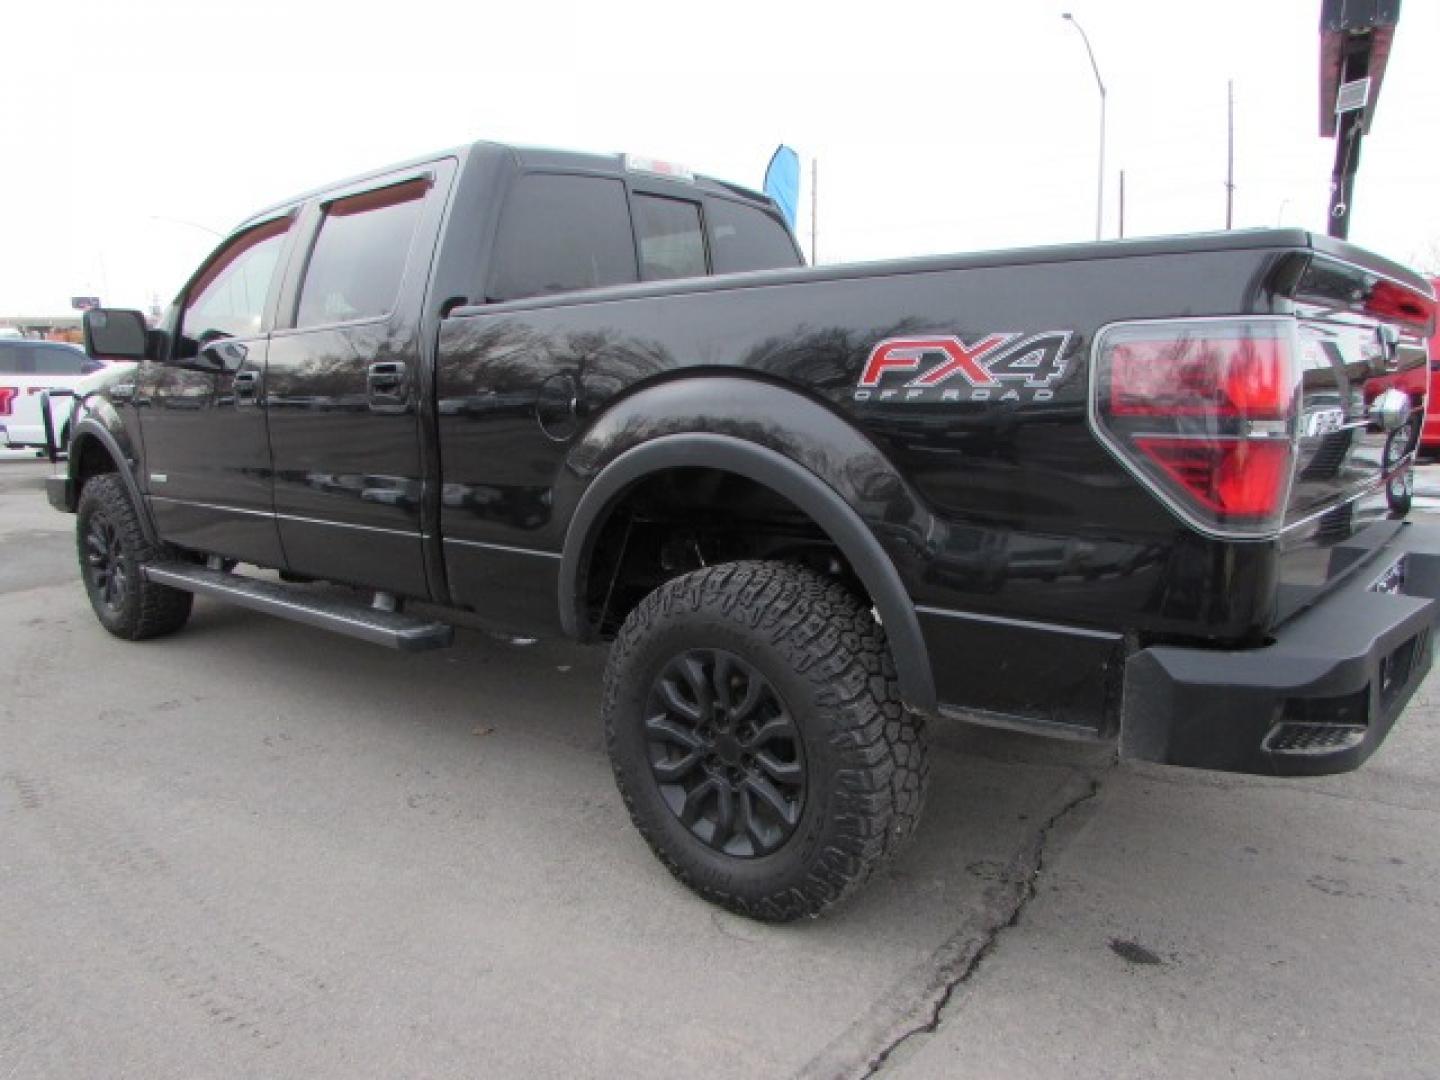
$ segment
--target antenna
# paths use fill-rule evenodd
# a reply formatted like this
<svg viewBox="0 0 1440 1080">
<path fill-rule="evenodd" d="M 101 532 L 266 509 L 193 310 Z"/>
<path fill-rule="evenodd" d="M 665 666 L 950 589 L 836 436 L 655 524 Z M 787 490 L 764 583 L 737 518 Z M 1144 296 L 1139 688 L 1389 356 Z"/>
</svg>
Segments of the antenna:
<svg viewBox="0 0 1440 1080">
<path fill-rule="evenodd" d="M 1227 117 L 1228 121 L 1227 146 L 1226 214 L 1225 229 L 1231 231 L 1233 218 L 1234 174 L 1234 108 L 1233 79 L 1227 81 Z"/>
</svg>

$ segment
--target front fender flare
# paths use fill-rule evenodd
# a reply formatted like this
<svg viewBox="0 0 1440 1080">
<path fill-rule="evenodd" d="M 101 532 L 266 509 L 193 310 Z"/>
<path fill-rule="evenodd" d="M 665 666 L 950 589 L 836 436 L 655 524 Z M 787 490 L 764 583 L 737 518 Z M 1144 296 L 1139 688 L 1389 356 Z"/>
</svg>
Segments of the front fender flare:
<svg viewBox="0 0 1440 1080">
<path fill-rule="evenodd" d="M 662 436 L 629 449 L 603 468 L 581 496 L 567 532 L 562 555 L 559 590 L 560 618 L 567 635 L 583 639 L 591 634 L 582 615 L 584 576 L 600 526 L 618 500 L 633 484 L 659 471 L 679 467 L 703 467 L 727 470 L 766 486 L 809 515 L 841 551 L 873 600 L 888 638 L 904 703 L 918 712 L 935 713 L 936 693 L 927 650 L 914 606 L 889 555 L 855 510 L 826 481 L 780 453 L 735 437 L 698 432 Z"/>
<path fill-rule="evenodd" d="M 77 471 L 84 456 L 82 451 L 85 439 L 93 439 L 101 445 L 114 463 L 135 509 L 146 539 L 153 544 L 160 541 L 146 501 L 143 497 L 136 479 L 132 459 L 126 455 L 114 433 L 98 420 L 93 412 L 75 422 L 72 429 L 68 470 L 75 499 L 78 503 L 81 484 Z"/>
</svg>

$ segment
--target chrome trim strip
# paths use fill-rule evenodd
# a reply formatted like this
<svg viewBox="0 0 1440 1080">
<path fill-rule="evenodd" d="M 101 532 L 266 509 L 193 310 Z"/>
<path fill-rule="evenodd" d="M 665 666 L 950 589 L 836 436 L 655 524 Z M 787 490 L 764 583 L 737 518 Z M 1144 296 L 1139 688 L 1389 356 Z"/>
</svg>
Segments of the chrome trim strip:
<svg viewBox="0 0 1440 1080">
<path fill-rule="evenodd" d="M 418 539 L 429 539 L 431 535 L 415 530 L 400 529 L 314 518 L 300 515 L 276 513 L 277 520 L 282 520 L 331 527 L 382 533 Z"/>
<path fill-rule="evenodd" d="M 958 619 L 1023 629 L 1029 629 L 1114 642 L 1123 641 L 1122 633 L 1047 623 L 933 607 L 925 605 L 915 605 L 915 611 L 919 614 Z"/>
<path fill-rule="evenodd" d="M 150 494 L 151 500 L 221 512 L 253 516 L 346 529 L 375 532 L 418 539 L 430 539 L 430 534 L 415 531 L 336 521 L 289 514 L 281 514 Z"/>
<path fill-rule="evenodd" d="M 445 537 L 442 543 L 493 550 L 558 560 L 563 558 L 563 553 L 543 551 L 508 545 L 455 538 Z"/>
<path fill-rule="evenodd" d="M 208 503 L 165 496 L 150 493 L 149 498 L 155 502 L 163 502 L 215 511 L 268 518 L 274 518 L 273 512 L 268 512 Z"/>
</svg>

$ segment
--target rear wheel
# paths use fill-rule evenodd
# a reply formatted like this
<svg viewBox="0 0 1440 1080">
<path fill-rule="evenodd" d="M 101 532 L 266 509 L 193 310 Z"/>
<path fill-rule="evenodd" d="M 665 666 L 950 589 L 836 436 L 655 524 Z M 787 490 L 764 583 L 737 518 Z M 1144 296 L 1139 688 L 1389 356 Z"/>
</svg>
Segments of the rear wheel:
<svg viewBox="0 0 1440 1080">
<path fill-rule="evenodd" d="M 816 914 L 863 883 L 913 832 L 921 809 L 927 776 L 923 721 L 903 709 L 885 636 L 865 605 L 840 584 L 807 569 L 780 563 L 740 562 L 709 567 L 666 583 L 641 602 L 620 630 L 607 667 L 603 705 L 608 745 L 618 785 L 636 826 L 671 873 L 702 897 L 745 915 L 780 921 Z"/>
<path fill-rule="evenodd" d="M 188 619 L 193 601 L 193 594 L 153 583 L 144 578 L 143 565 L 165 558 L 165 550 L 146 539 L 136 510 L 120 477 L 112 472 L 92 477 L 83 487 L 77 511 L 77 545 L 82 578 L 93 610 L 103 626 L 111 633 L 130 640 L 150 638 L 177 631 Z"/>
</svg>

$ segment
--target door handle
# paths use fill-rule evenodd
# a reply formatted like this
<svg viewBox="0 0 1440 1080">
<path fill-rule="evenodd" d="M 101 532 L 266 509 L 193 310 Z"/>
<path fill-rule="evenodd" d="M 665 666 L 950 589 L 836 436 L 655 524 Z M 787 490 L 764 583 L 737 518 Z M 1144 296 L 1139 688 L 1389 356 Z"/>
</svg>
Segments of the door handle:
<svg viewBox="0 0 1440 1080">
<path fill-rule="evenodd" d="M 367 372 L 368 385 L 371 391 L 395 391 L 404 385 L 406 374 L 406 364 L 399 362 L 377 362 L 370 365 Z"/>
<path fill-rule="evenodd" d="M 252 370 L 239 372 L 235 376 L 233 382 L 233 388 L 236 398 L 254 398 L 259 384 L 259 372 Z"/>
</svg>

